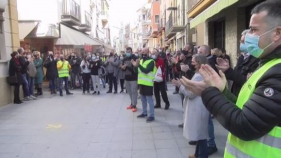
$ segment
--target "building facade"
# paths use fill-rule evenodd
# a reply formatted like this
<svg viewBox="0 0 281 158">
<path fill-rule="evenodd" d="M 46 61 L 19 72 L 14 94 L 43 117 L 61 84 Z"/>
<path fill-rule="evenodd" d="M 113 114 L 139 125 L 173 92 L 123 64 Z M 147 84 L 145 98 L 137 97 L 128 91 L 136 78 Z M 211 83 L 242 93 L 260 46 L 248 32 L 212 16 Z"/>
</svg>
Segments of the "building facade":
<svg viewBox="0 0 281 158">
<path fill-rule="evenodd" d="M 11 86 L 7 84 L 8 69 L 9 65 L 9 61 L 11 58 L 10 53 L 11 55 L 12 51 L 16 51 L 20 45 L 19 36 L 18 16 L 17 7 L 17 1 L 15 0 L 2 0 L 0 3 L 0 46 L 0 86 L 0 107 L 9 104 L 13 99 L 13 90 Z"/>
</svg>

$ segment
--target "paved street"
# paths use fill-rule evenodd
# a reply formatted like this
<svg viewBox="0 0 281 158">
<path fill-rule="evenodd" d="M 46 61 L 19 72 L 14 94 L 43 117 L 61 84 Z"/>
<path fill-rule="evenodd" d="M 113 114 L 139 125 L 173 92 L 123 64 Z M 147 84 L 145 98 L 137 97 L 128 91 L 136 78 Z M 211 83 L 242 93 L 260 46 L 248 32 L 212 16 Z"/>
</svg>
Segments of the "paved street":
<svg viewBox="0 0 281 158">
<path fill-rule="evenodd" d="M 9 105 L 0 109 L 0 158 L 182 158 L 194 153 L 195 147 L 189 145 L 187 140 L 182 136 L 182 129 L 178 128 L 178 124 L 182 123 L 182 108 L 179 95 L 172 95 L 173 88 L 170 84 L 168 94 L 171 104 L 171 109 L 167 111 L 160 109 L 155 110 L 156 121 L 152 123 L 146 123 L 144 119 L 137 119 L 136 116 L 141 112 L 140 108 L 135 114 L 125 108 L 130 104 L 128 94 L 105 94 L 106 90 L 104 88 L 100 96 L 84 95 L 78 90 L 72 91 L 75 95 L 62 97 L 56 96 L 52 96 L 46 91 L 44 96 L 35 101 L 31 101 L 18 105 Z M 219 149 L 219 152 L 211 156 L 211 158 L 222 158 L 227 132 L 215 121 L 216 142 Z M 141 103 L 138 99 L 138 107 L 141 107 Z"/>
</svg>

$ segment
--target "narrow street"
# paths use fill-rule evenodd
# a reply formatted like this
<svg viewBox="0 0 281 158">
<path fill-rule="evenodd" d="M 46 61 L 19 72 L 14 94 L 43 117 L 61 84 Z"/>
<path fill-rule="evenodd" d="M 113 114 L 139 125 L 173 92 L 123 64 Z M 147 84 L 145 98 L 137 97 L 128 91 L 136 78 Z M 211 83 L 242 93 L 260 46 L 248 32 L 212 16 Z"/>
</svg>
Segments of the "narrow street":
<svg viewBox="0 0 281 158">
<path fill-rule="evenodd" d="M 138 110 L 135 114 L 125 108 L 129 105 L 129 97 L 126 93 L 120 94 L 105 94 L 106 89 L 103 90 L 100 96 L 89 94 L 83 95 L 80 90 L 73 90 L 74 95 L 61 97 L 57 96 L 51 96 L 46 90 L 44 96 L 35 101 L 31 101 L 18 105 L 13 104 L 0 108 L 0 158 L 102 158 L 185 158 L 194 153 L 195 147 L 188 145 L 188 141 L 183 136 L 182 129 L 178 128 L 178 124 L 182 123 L 182 107 L 180 102 L 179 95 L 173 95 L 173 86 L 169 85 L 168 97 L 171 103 L 171 108 L 167 111 L 160 109 L 155 110 L 156 121 L 147 124 L 144 119 L 137 119 L 136 117 L 141 111 L 141 103 L 138 99 Z M 212 158 L 222 158 L 227 133 L 214 119 L 216 140 L 219 151 L 210 157 Z"/>
</svg>

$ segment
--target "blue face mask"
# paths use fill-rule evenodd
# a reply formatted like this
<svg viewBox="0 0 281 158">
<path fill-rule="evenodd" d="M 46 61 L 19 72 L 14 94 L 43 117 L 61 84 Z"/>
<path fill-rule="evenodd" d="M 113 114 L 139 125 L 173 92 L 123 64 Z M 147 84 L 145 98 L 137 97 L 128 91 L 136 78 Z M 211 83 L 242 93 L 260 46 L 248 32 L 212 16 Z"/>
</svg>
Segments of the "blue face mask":
<svg viewBox="0 0 281 158">
<path fill-rule="evenodd" d="M 275 29 L 275 28 L 272 29 L 266 32 L 259 36 L 257 35 L 246 34 L 245 39 L 245 44 L 247 47 L 247 51 L 253 56 L 257 58 L 258 58 L 263 54 L 264 50 L 274 43 L 274 42 L 271 43 L 264 48 L 260 48 L 259 45 L 260 37 Z"/>
<path fill-rule="evenodd" d="M 97 57 L 92 57 L 92 60 L 95 60 L 96 58 Z"/>
<path fill-rule="evenodd" d="M 126 55 L 128 57 L 132 56 L 130 55 L 132 54 L 127 52 Z"/>
<path fill-rule="evenodd" d="M 246 53 L 248 52 L 247 47 L 245 43 L 240 43 L 240 51 Z"/>
<path fill-rule="evenodd" d="M 156 55 L 151 55 L 152 60 L 153 59 L 156 59 Z"/>
</svg>

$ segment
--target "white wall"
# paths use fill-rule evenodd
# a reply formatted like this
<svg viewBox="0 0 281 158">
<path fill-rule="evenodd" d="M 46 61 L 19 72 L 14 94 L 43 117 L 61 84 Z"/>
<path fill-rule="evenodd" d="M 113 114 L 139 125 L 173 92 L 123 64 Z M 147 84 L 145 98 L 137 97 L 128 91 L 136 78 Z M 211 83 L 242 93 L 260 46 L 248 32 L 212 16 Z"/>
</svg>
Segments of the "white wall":
<svg viewBox="0 0 281 158">
<path fill-rule="evenodd" d="M 12 39 L 11 32 L 10 26 L 11 28 L 10 21 L 9 10 L 8 6 L 5 7 L 5 11 L 3 14 L 4 18 L 3 27 L 3 32 L 4 33 L 0 34 L 0 51 L 1 55 L 0 64 L 0 77 L 4 77 L 8 75 L 8 65 L 7 61 L 10 60 L 11 56 L 10 55 L 12 52 L 12 42 L 11 37 Z"/>
<path fill-rule="evenodd" d="M 17 0 L 18 6 L 18 19 L 21 20 L 40 20 L 45 23 L 51 24 L 55 24 L 61 21 L 61 17 L 59 13 L 63 9 L 61 8 L 63 0 Z"/>
</svg>

